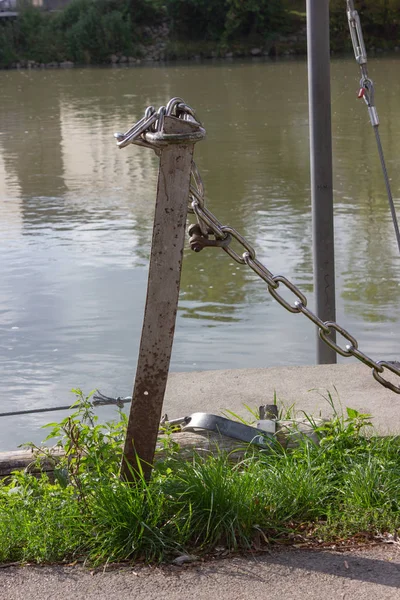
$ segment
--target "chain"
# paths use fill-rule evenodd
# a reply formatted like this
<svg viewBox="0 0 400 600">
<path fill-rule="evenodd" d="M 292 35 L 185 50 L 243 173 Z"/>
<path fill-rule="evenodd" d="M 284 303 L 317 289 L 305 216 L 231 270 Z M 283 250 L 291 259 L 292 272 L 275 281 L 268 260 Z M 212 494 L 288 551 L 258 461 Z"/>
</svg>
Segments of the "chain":
<svg viewBox="0 0 400 600">
<path fill-rule="evenodd" d="M 255 250 L 245 237 L 232 227 L 224 225 L 205 207 L 204 199 L 200 199 L 195 195 L 190 195 L 191 208 L 197 219 L 198 223 L 190 226 L 188 232 L 190 237 L 189 242 L 191 249 L 197 252 L 208 246 L 215 246 L 219 247 L 238 263 L 249 267 L 266 283 L 270 294 L 278 303 L 291 313 L 301 313 L 318 327 L 320 337 L 326 344 L 343 357 L 354 357 L 371 368 L 373 376 L 380 384 L 396 393 L 400 394 L 400 386 L 394 384 L 383 377 L 385 369 L 400 377 L 400 363 L 393 361 L 376 361 L 360 350 L 359 351 L 357 339 L 338 323 L 331 321 L 323 321 L 312 311 L 307 306 L 307 298 L 299 288 L 283 275 L 275 275 L 257 259 Z M 333 332 L 337 332 L 349 343 L 342 347 L 331 337 Z M 285 288 L 291 292 L 295 298 L 292 304 L 282 296 L 279 290 Z M 240 254 L 229 246 L 234 238 L 245 250 Z M 201 222 L 207 227 L 207 235 L 202 234 L 200 227 Z M 208 239 L 211 234 L 215 239 Z M 198 176 L 198 169 L 194 167 Z"/>
<path fill-rule="evenodd" d="M 204 185 L 199 171 L 194 161 L 192 162 L 188 212 L 196 216 L 197 223 L 189 226 L 189 247 L 197 253 L 206 247 L 219 247 L 239 264 L 246 265 L 266 283 L 271 296 L 289 312 L 303 315 L 318 327 L 319 335 L 322 340 L 340 355 L 346 357 L 354 357 L 372 369 L 373 376 L 380 384 L 396 393 L 400 394 L 400 385 L 396 385 L 382 377 L 386 369 L 400 378 L 400 363 L 393 361 L 376 361 L 360 350 L 356 338 L 340 325 L 332 321 L 323 321 L 307 307 L 307 298 L 296 285 L 282 275 L 275 275 L 257 259 L 255 249 L 234 227 L 223 225 L 211 211 L 206 207 Z M 198 123 L 194 111 L 180 98 L 172 98 L 167 105 L 157 111 L 151 106 L 146 109 L 144 117 L 135 124 L 125 133 L 116 133 L 117 144 L 121 149 L 131 143 L 152 148 L 159 155 L 159 149 L 149 134 L 161 132 L 165 115 L 171 115 Z M 292 304 L 284 298 L 278 290 L 284 288 L 292 292 L 295 298 Z M 342 347 L 330 337 L 336 331 L 349 343 Z M 245 251 L 240 254 L 229 245 L 234 239 Z"/>
<path fill-rule="evenodd" d="M 175 142 L 183 142 L 187 139 L 192 139 L 194 134 L 179 136 L 164 135 L 163 130 L 165 116 L 171 116 L 192 122 L 198 125 L 201 130 L 198 136 L 194 135 L 194 138 L 202 139 L 205 132 L 201 129 L 201 125 L 196 119 L 193 109 L 188 105 L 179 97 L 175 97 L 170 100 L 166 106 L 162 106 L 157 110 L 152 106 L 147 107 L 144 116 L 129 129 L 124 133 L 115 133 L 114 136 L 117 140 L 117 146 L 121 149 L 132 143 L 138 145 L 152 148 L 158 155 L 160 150 L 159 145 L 163 137 L 167 143 Z M 199 191 L 204 194 L 204 190 L 200 186 Z"/>
</svg>

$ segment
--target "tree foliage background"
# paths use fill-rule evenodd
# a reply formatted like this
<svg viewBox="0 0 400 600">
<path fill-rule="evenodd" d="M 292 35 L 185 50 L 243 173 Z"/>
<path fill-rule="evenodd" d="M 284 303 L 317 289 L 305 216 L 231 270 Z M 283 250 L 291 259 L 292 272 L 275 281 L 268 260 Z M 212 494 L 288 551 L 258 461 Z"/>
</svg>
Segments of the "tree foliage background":
<svg viewBox="0 0 400 600">
<path fill-rule="evenodd" d="M 152 41 L 149 29 L 154 31 L 161 23 L 168 23 L 171 42 L 179 42 L 181 50 L 194 42 L 213 45 L 221 54 L 238 44 L 254 44 L 261 45 L 274 42 L 283 36 L 296 33 L 305 26 L 305 0 L 73 0 L 63 11 L 55 12 L 42 11 L 31 6 L 29 0 L 20 0 L 18 20 L 0 19 L 0 66 L 7 66 L 18 60 L 32 60 L 45 63 L 53 61 L 71 60 L 83 64 L 108 62 L 111 54 L 131 56 L 141 56 L 144 47 Z M 400 44 L 400 0 L 361 0 L 355 4 L 361 18 L 365 37 L 369 45 L 378 45 L 383 48 L 389 48 Z M 336 50 L 346 50 L 350 49 L 345 0 L 330 0 L 332 48 Z M 305 52 L 304 44 L 295 50 L 299 52 Z"/>
</svg>

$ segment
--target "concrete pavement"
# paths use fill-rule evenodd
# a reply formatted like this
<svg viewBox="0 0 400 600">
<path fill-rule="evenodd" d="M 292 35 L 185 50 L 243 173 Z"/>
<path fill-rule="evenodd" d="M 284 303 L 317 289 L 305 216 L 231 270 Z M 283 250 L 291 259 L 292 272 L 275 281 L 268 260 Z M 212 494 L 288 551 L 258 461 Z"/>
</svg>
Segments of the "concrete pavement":
<svg viewBox="0 0 400 600">
<path fill-rule="evenodd" d="M 303 410 L 315 417 L 320 415 L 329 417 L 333 412 L 323 396 L 327 396 L 327 391 L 331 392 L 336 404 L 357 409 L 373 415 L 373 423 L 381 434 L 400 433 L 400 395 L 388 390 L 375 381 L 369 368 L 361 363 L 346 364 L 290 367 L 276 367 L 264 369 L 225 370 L 184 373 L 171 373 L 169 377 L 163 411 L 172 419 L 198 411 L 219 414 L 227 409 L 244 416 L 249 415 L 244 405 L 257 409 L 260 404 L 272 404 L 275 392 L 279 403 L 289 407 L 294 404 L 299 411 Z"/>
<path fill-rule="evenodd" d="M 150 567 L 124 567 L 118 570 L 92 571 L 78 567 L 13 567 L 0 570 L 0 600 L 98 600 L 186 600 L 192 598 L 199 600 L 253 600 L 257 599 L 312 600 L 394 600 L 400 599 L 400 551 L 397 545 L 372 547 L 368 550 L 342 553 L 334 552 L 318 552 L 306 550 L 276 551 L 248 558 L 238 557 L 202 563 L 193 563 L 186 566 Z"/>
</svg>

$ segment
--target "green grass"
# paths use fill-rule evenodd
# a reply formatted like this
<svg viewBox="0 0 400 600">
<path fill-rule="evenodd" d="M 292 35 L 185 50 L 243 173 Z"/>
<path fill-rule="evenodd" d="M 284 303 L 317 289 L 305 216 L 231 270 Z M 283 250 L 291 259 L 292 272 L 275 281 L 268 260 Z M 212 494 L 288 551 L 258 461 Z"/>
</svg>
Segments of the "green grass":
<svg viewBox="0 0 400 600">
<path fill-rule="evenodd" d="M 38 478 L 28 472 L 14 474 L 11 479 L 0 484 L 0 562 L 52 562 L 85 560 L 95 565 L 130 560 L 153 562 L 170 560 L 183 553 L 206 554 L 219 545 L 230 551 L 258 549 L 268 543 L 300 543 L 318 547 L 341 540 L 356 539 L 368 540 L 378 535 L 394 534 L 400 530 L 400 438 L 375 436 L 368 416 L 348 408 L 344 414 L 336 411 L 329 395 L 333 411 L 332 419 L 321 427 L 314 425 L 321 442 L 317 445 L 305 438 L 295 450 L 286 451 L 277 442 L 267 452 L 249 448 L 245 458 L 236 464 L 227 454 L 218 453 L 207 458 L 196 456 L 190 461 L 181 461 L 176 443 L 166 441 L 167 457 L 156 463 L 151 480 L 147 482 L 142 478 L 134 485 L 123 482 L 118 477 L 126 420 L 120 412 L 116 422 L 99 425 L 90 405 L 90 396 L 86 398 L 77 389 L 78 401 L 71 416 L 60 423 L 51 424 L 50 438 L 65 448 L 67 456 L 56 468 L 53 482 L 44 474 Z"/>
</svg>

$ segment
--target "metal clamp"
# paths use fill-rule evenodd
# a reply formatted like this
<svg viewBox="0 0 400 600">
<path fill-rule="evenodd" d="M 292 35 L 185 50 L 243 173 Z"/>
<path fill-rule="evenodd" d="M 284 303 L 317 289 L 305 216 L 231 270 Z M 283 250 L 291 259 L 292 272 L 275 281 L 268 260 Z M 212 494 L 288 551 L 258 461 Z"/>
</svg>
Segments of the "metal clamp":
<svg viewBox="0 0 400 600">
<path fill-rule="evenodd" d="M 132 399 L 131 396 L 123 397 L 125 398 L 119 397 L 109 397 L 103 394 L 97 389 L 93 397 L 92 406 L 96 407 L 97 406 L 114 405 L 118 406 L 118 408 L 122 409 L 125 403 L 130 403 Z"/>
<path fill-rule="evenodd" d="M 216 247 L 227 248 L 231 242 L 231 235 L 227 234 L 223 239 L 209 239 L 208 236 L 213 233 L 210 229 L 207 229 L 207 233 L 208 234 L 204 235 L 201 230 L 201 226 L 198 224 L 194 224 L 189 227 L 188 231 L 189 237 L 189 245 L 192 250 L 196 252 L 200 251 L 206 247 Z"/>
<path fill-rule="evenodd" d="M 368 111 L 372 127 L 376 127 L 379 126 L 379 119 L 378 115 L 377 110 L 374 104 L 374 88 L 373 81 L 367 77 L 363 77 L 360 82 L 360 89 L 358 94 L 358 98 L 362 98 L 368 107 Z"/>
</svg>

